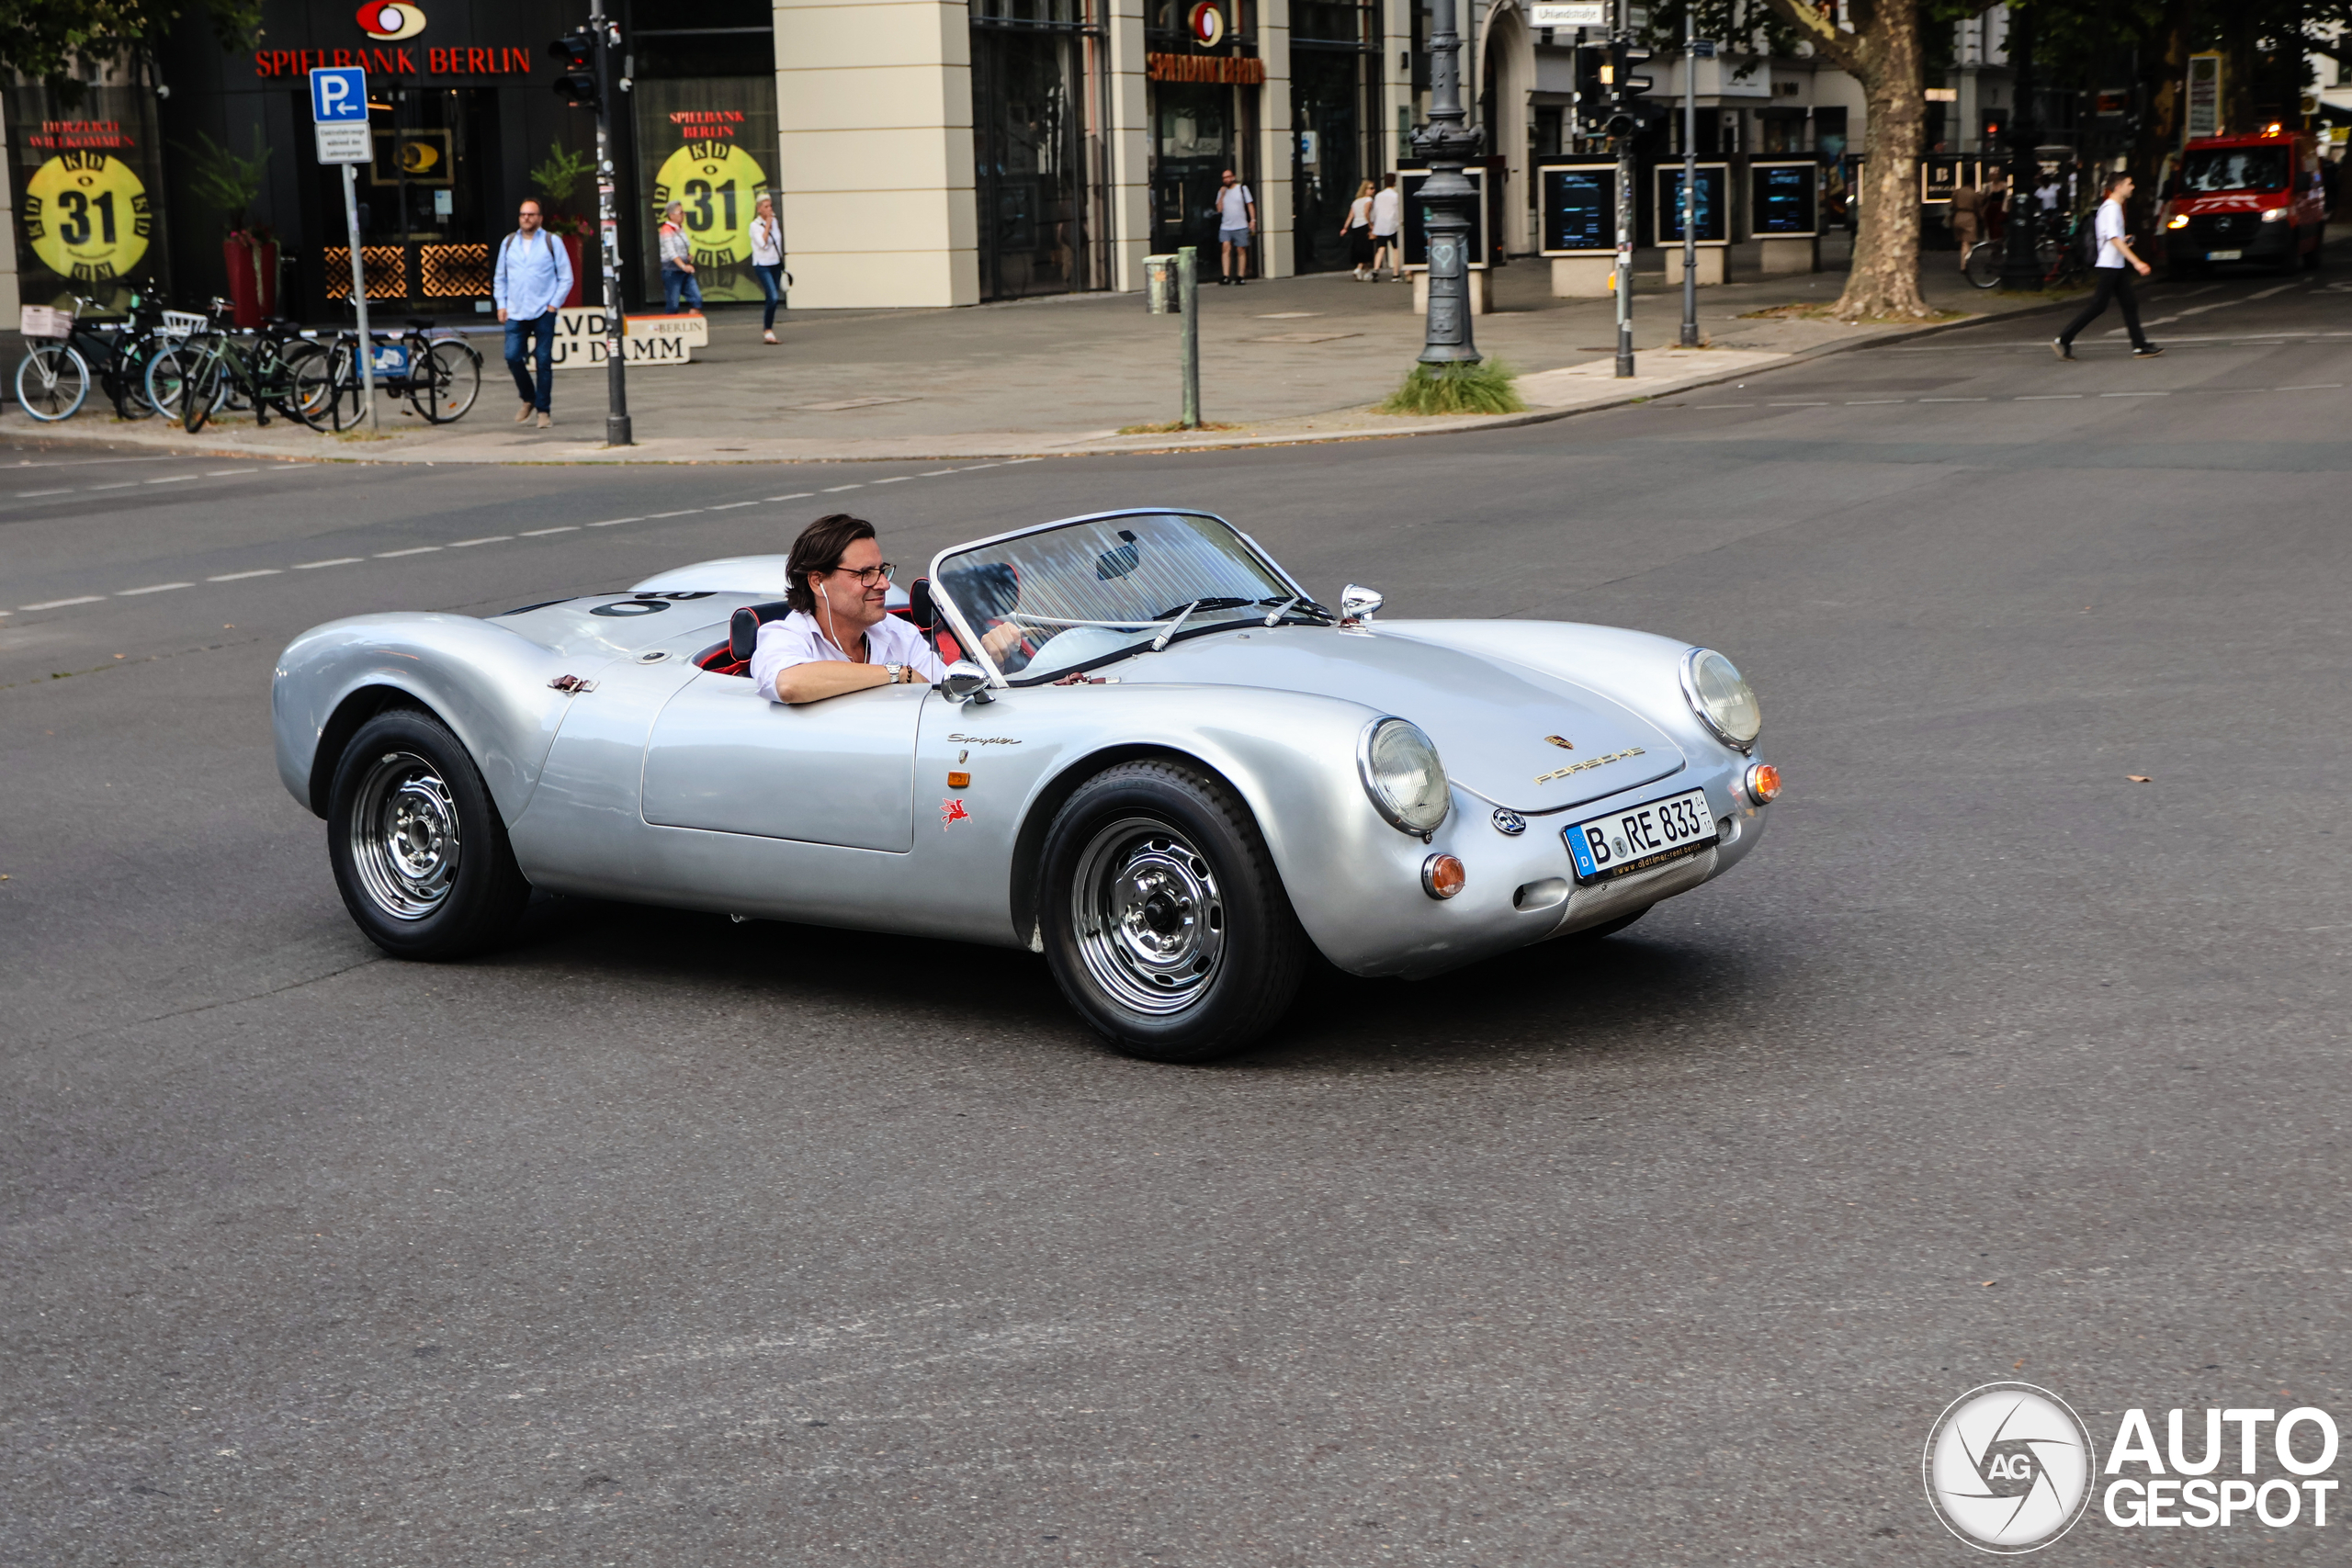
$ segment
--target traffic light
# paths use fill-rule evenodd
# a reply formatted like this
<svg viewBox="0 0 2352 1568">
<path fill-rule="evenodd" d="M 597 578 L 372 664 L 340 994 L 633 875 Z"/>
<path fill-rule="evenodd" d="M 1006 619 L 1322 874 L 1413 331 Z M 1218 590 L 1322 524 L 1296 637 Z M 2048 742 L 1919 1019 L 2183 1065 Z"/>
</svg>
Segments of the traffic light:
<svg viewBox="0 0 2352 1568">
<path fill-rule="evenodd" d="M 1627 138 L 1638 133 L 1645 123 L 1663 113 L 1662 107 L 1639 101 L 1654 85 L 1653 78 L 1634 69 L 1650 61 L 1653 51 L 1618 39 L 1609 46 L 1610 61 L 1607 78 L 1611 91 L 1605 131 L 1611 138 Z"/>
<path fill-rule="evenodd" d="M 1574 71 L 1576 118 L 1580 130 L 1587 135 L 1603 135 L 1609 116 L 1609 85 L 1612 73 L 1609 46 L 1602 44 L 1577 45 L 1574 52 Z"/>
<path fill-rule="evenodd" d="M 596 29 L 584 27 L 549 43 L 549 52 L 560 63 L 552 91 L 572 107 L 602 108 L 595 62 L 598 40 Z"/>
</svg>

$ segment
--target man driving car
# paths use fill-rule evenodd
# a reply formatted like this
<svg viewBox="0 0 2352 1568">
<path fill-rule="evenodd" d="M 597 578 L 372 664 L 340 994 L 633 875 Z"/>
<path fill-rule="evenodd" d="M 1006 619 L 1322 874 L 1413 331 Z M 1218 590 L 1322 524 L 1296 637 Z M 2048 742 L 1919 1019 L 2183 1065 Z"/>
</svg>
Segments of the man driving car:
<svg viewBox="0 0 2352 1568">
<path fill-rule="evenodd" d="M 787 600 L 793 613 L 761 626 L 749 671 L 760 695 L 794 705 L 889 683 L 930 683 L 944 676 L 944 667 L 914 626 L 888 614 L 885 603 L 896 567 L 883 559 L 873 525 L 846 513 L 820 517 L 801 533 L 789 552 Z"/>
</svg>

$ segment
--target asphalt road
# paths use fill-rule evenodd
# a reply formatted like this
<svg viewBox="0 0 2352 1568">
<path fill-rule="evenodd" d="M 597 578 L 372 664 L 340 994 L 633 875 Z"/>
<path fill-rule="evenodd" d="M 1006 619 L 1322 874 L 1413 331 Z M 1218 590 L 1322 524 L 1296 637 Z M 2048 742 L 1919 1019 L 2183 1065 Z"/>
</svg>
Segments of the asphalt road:
<svg viewBox="0 0 2352 1568">
<path fill-rule="evenodd" d="M 1922 1498 L 1919 1448 L 1946 1402 L 1987 1380 L 2028 1379 L 2070 1399 L 2103 1445 L 2126 1410 L 2315 1404 L 2346 1421 L 2346 835 L 2337 796 L 2352 716 L 2344 598 L 2352 299 L 2325 276 L 2156 290 L 2164 358 L 2138 363 L 2099 331 L 2063 367 L 2032 320 L 1837 356 L 1658 403 L 1486 435 L 1216 455 L 992 465 L 577 471 L 221 464 L 0 446 L 0 1170 L 1 1560 L 11 1564 L 1504 1564 L 1968 1562 Z M 308 624 L 380 607 L 490 611 L 786 540 L 820 509 L 872 515 L 899 561 L 1027 519 L 1162 500 L 1225 511 L 1319 591 L 1373 582 L 1396 614 L 1605 620 L 1711 643 L 1750 674 L 1790 792 L 1758 855 L 1588 953 L 1544 948 L 1426 983 L 1321 981 L 1267 1049 L 1204 1069 L 1139 1065 L 1099 1049 L 1028 955 L 569 901 L 543 908 L 511 952 L 457 967 L 399 964 L 362 942 L 337 902 L 318 824 L 276 782 L 266 705 L 274 653 Z M 2338 1562 L 2337 1529 L 2120 1529 L 2091 1512 L 2051 1563 Z"/>
</svg>

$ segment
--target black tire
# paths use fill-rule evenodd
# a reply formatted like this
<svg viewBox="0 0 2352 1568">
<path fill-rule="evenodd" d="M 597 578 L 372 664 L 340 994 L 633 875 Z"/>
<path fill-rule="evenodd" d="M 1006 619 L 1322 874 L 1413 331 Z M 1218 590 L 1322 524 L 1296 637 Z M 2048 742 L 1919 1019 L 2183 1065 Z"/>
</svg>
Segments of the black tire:
<svg viewBox="0 0 2352 1568">
<path fill-rule="evenodd" d="M 1979 289 L 1991 289 L 1999 284 L 2004 258 L 1999 246 L 1991 242 L 1984 242 L 1971 249 L 1962 264 L 1962 269 L 1966 281 Z"/>
<path fill-rule="evenodd" d="M 1163 760 L 1118 764 L 1085 783 L 1062 807 L 1047 833 L 1042 872 L 1040 923 L 1046 958 L 1066 999 L 1085 1021 L 1123 1054 L 1159 1062 L 1194 1063 L 1247 1047 L 1278 1022 L 1297 991 L 1309 947 L 1248 807 L 1225 782 L 1196 767 Z"/>
<path fill-rule="evenodd" d="M 474 404 L 481 385 L 481 357 L 468 344 L 451 338 L 433 343 L 413 372 L 409 396 L 413 407 L 431 423 L 451 423 L 463 417 Z"/>
<path fill-rule="evenodd" d="M 361 728 L 339 760 L 330 795 L 329 849 L 335 879 L 348 911 L 368 939 L 390 956 L 428 962 L 465 957 L 496 946 L 510 935 L 530 894 L 491 795 L 464 747 L 437 718 L 418 709 L 386 710 Z"/>
</svg>

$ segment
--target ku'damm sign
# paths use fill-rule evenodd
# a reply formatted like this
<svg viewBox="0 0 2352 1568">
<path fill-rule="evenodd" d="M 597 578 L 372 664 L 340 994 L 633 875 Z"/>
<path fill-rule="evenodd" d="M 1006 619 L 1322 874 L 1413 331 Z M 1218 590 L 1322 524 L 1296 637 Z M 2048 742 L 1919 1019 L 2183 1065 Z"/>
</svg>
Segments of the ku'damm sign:
<svg viewBox="0 0 2352 1568">
<path fill-rule="evenodd" d="M 2328 1528 L 2340 1481 L 2332 1474 L 2340 1452 L 2339 1428 L 2329 1412 L 2313 1406 L 2250 1405 L 2166 1410 L 2158 1427 L 2145 1407 L 2126 1408 L 2104 1443 L 2060 1395 L 2030 1383 L 1996 1382 L 1971 1390 L 1948 1406 L 1931 1428 L 1921 1464 L 1928 1502 L 1944 1526 L 1965 1543 L 1989 1553 L 2009 1555 L 2041 1551 L 2091 1516 L 2095 1529 L 2277 1531 Z"/>
</svg>

